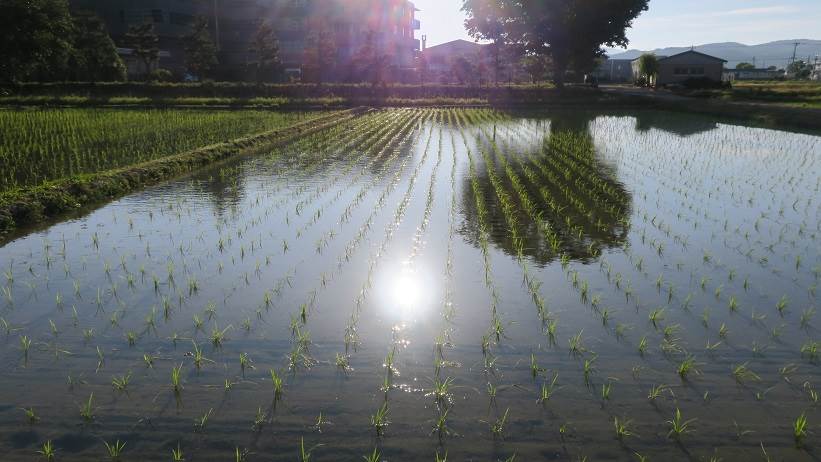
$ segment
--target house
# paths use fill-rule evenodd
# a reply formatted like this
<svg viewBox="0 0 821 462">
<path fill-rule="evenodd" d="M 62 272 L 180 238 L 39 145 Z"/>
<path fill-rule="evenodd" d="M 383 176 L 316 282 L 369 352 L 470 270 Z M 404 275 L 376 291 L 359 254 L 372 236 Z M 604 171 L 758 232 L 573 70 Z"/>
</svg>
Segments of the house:
<svg viewBox="0 0 821 462">
<path fill-rule="evenodd" d="M 474 42 L 460 39 L 427 48 L 422 51 L 422 55 L 426 61 L 427 71 L 426 80 L 434 82 L 447 83 L 453 80 L 452 71 L 455 60 L 460 58 L 464 58 L 469 62 L 474 65 L 478 62 L 482 62 L 486 64 L 487 54 L 484 50 L 487 46 Z"/>
<path fill-rule="evenodd" d="M 718 82 L 722 81 L 724 65 L 727 61 L 723 59 L 705 54 L 694 50 L 690 50 L 677 54 L 658 58 L 658 73 L 654 82 L 655 86 L 663 86 L 681 84 L 689 80 L 702 79 Z M 635 79 L 639 78 L 638 65 L 639 57 L 632 62 L 633 74 Z"/>
<path fill-rule="evenodd" d="M 811 75 L 811 80 L 817 81 L 821 81 L 821 61 L 817 55 L 814 66 L 814 69 Z"/>
<path fill-rule="evenodd" d="M 723 81 L 734 81 L 757 80 L 775 80 L 783 78 L 783 71 L 779 71 L 775 69 L 729 69 L 724 71 Z"/>
</svg>

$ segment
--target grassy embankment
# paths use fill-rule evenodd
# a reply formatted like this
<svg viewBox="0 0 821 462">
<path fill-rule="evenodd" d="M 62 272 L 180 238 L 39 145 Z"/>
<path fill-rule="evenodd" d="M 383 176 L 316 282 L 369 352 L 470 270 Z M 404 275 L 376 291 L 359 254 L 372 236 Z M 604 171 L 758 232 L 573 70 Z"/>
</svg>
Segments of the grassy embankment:
<svg viewBox="0 0 821 462">
<path fill-rule="evenodd" d="M 813 81 L 752 81 L 748 82 L 736 82 L 731 89 L 717 90 L 703 90 L 691 92 L 689 96 L 696 96 L 718 98 L 724 101 L 770 104 L 781 106 L 810 109 L 821 109 L 821 82 Z"/>
<path fill-rule="evenodd" d="M 163 181 L 239 154 L 252 151 L 256 148 L 281 143 L 329 127 L 343 119 L 355 116 L 361 108 L 329 113 L 302 122 L 298 121 L 251 135 L 246 134 L 230 141 L 224 141 L 209 145 L 201 144 L 195 149 L 182 152 L 170 149 L 165 156 L 155 155 L 149 160 L 108 170 L 76 174 L 32 186 L 16 187 L 0 192 L 0 235 L 5 234 L 18 227 L 37 223 L 58 215 L 83 208 L 102 201 L 117 197 L 145 186 Z"/>
</svg>

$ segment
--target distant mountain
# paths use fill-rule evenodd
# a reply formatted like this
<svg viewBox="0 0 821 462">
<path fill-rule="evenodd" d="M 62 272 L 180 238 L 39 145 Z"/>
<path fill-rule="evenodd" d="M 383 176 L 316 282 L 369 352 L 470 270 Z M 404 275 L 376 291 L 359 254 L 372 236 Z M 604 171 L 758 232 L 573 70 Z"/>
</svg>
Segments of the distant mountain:
<svg viewBox="0 0 821 462">
<path fill-rule="evenodd" d="M 756 45 L 749 45 L 733 42 L 704 44 L 695 46 L 695 50 L 703 53 L 722 58 L 728 61 L 727 68 L 734 68 L 738 63 L 743 62 L 755 63 L 756 67 L 776 66 L 781 69 L 788 65 L 793 54 L 794 43 L 799 42 L 795 58 L 805 60 L 809 57 L 812 61 L 817 56 L 821 56 L 821 40 L 797 39 L 778 41 Z M 691 47 L 670 47 L 644 51 L 632 49 L 622 52 L 618 50 L 610 50 L 610 57 L 614 59 L 634 59 L 646 52 L 650 52 L 663 56 L 668 56 L 689 50 Z"/>
</svg>

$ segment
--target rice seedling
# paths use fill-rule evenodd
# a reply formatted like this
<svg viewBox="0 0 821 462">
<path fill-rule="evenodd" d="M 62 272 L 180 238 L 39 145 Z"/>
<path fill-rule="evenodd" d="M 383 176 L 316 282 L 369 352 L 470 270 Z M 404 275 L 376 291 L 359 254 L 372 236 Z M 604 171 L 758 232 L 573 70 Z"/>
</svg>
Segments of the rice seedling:
<svg viewBox="0 0 821 462">
<path fill-rule="evenodd" d="M 782 295 L 782 296 L 776 304 L 776 308 L 779 314 L 783 316 L 788 306 L 788 299 L 786 295 Z"/>
<path fill-rule="evenodd" d="M 578 355 L 584 353 L 586 350 L 583 345 L 582 340 L 583 329 L 573 336 L 569 338 L 569 347 L 571 355 Z"/>
<path fill-rule="evenodd" d="M 491 433 L 494 435 L 492 436 L 501 438 L 504 436 L 504 432 L 507 421 L 509 414 L 509 408 L 506 409 L 502 416 L 495 421 L 495 422 L 491 424 Z"/>
<path fill-rule="evenodd" d="M 89 396 L 88 400 L 83 403 L 80 407 L 80 415 L 86 423 L 88 423 L 94 420 L 94 410 L 93 401 L 94 393 L 92 392 Z"/>
<path fill-rule="evenodd" d="M 54 461 L 56 456 L 56 450 L 51 440 L 47 440 L 41 447 L 42 448 L 36 452 L 39 454 L 48 462 Z"/>
<path fill-rule="evenodd" d="M 181 392 L 183 388 L 182 383 L 182 376 L 181 376 L 183 364 L 181 362 L 179 366 L 173 366 L 171 374 L 171 383 L 173 391 L 177 394 Z"/>
<path fill-rule="evenodd" d="M 677 372 L 680 377 L 685 380 L 692 374 L 700 375 L 700 370 L 693 356 L 688 356 L 681 361 L 677 367 Z"/>
<path fill-rule="evenodd" d="M 122 392 L 126 390 L 130 382 L 131 374 L 130 370 L 128 373 L 122 376 L 112 378 L 112 387 L 117 391 Z"/>
<path fill-rule="evenodd" d="M 372 453 L 368 454 L 370 455 L 363 456 L 363 459 L 367 462 L 381 462 L 381 452 L 377 449 L 379 448 L 374 448 Z"/>
<path fill-rule="evenodd" d="M 283 393 L 284 383 L 282 378 L 273 368 L 269 372 L 272 380 L 272 384 L 275 400 L 281 399 Z"/>
<path fill-rule="evenodd" d="M 184 453 L 183 452 L 181 448 L 179 442 L 176 449 L 172 448 L 172 461 L 175 462 L 181 462 L 185 461 Z"/>
<path fill-rule="evenodd" d="M 26 359 L 27 358 L 28 358 L 29 351 L 31 346 L 31 340 L 28 336 L 24 335 L 20 336 L 19 340 L 20 344 L 20 347 Z"/>
<path fill-rule="evenodd" d="M 31 408 L 21 408 L 21 410 L 25 412 L 27 422 L 30 424 L 35 424 L 40 421 L 40 417 L 36 415 L 35 411 L 34 411 L 33 407 L 29 407 Z"/>
<path fill-rule="evenodd" d="M 755 381 L 757 382 L 761 380 L 760 376 L 759 376 L 749 369 L 748 363 L 737 365 L 732 366 L 732 373 L 735 379 L 738 384 L 742 384 L 748 381 Z"/>
<path fill-rule="evenodd" d="M 382 406 L 370 417 L 371 426 L 375 429 L 377 438 L 384 435 L 384 429 L 391 423 L 387 420 L 389 412 L 387 402 L 382 404 Z"/>
<path fill-rule="evenodd" d="M 668 434 L 667 433 L 668 438 L 672 438 L 678 440 L 680 439 L 682 435 L 693 432 L 691 427 L 692 423 L 696 421 L 696 419 L 691 419 L 687 420 L 683 419 L 680 409 L 677 407 L 672 420 L 667 421 L 670 427 Z"/>
<path fill-rule="evenodd" d="M 209 419 L 213 412 L 213 408 L 210 408 L 206 413 L 199 417 L 194 420 L 194 431 L 200 433 L 204 432 L 208 424 Z"/>
<path fill-rule="evenodd" d="M 121 460 L 121 456 L 127 443 L 118 440 L 111 444 L 105 441 L 104 442 L 109 458 L 112 462 Z"/>
<path fill-rule="evenodd" d="M 809 361 L 814 362 L 818 360 L 819 356 L 819 350 L 821 346 L 821 343 L 813 341 L 807 341 L 801 346 L 800 350 L 802 357 L 806 357 Z"/>
<path fill-rule="evenodd" d="M 614 419 L 614 427 L 617 440 L 623 442 L 627 437 L 637 436 L 631 428 L 632 424 L 632 420 L 628 419 L 620 419 L 616 416 Z"/>
<path fill-rule="evenodd" d="M 796 447 L 800 449 L 803 445 L 808 432 L 807 430 L 808 422 L 805 414 L 803 413 L 794 420 L 792 425 L 793 431 L 793 435 Z"/>
</svg>

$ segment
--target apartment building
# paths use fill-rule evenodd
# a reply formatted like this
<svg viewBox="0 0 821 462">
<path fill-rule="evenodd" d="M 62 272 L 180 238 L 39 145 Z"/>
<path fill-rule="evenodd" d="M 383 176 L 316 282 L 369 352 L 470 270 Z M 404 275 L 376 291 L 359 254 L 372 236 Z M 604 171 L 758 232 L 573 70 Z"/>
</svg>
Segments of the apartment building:
<svg viewBox="0 0 821 462">
<path fill-rule="evenodd" d="M 195 17 L 200 15 L 208 18 L 219 53 L 220 66 L 215 72 L 218 78 L 241 80 L 247 77 L 246 66 L 255 59 L 250 50 L 250 45 L 262 21 L 266 21 L 275 31 L 279 44 L 281 61 L 287 74 L 296 77 L 300 76 L 304 67 L 311 35 L 321 30 L 334 46 L 334 65 L 323 72 L 333 80 L 344 80 L 347 76 L 343 69 L 366 43 L 369 39 L 378 54 L 385 56 L 394 77 L 401 78 L 402 74 L 412 72 L 421 44 L 414 34 L 420 27 L 414 4 L 407 0 L 70 0 L 71 8 L 94 11 L 104 20 L 116 44 L 124 47 L 124 36 L 130 26 L 148 22 L 153 24 L 160 41 L 159 47 L 163 52 L 160 65 L 180 75 L 184 74 L 184 47 L 182 39 L 188 32 Z"/>
</svg>

